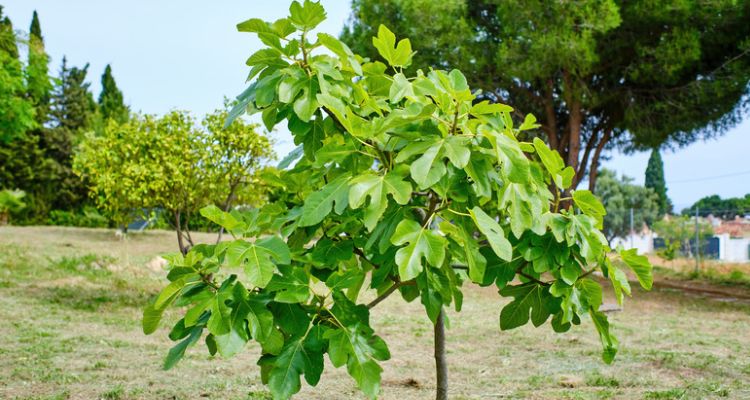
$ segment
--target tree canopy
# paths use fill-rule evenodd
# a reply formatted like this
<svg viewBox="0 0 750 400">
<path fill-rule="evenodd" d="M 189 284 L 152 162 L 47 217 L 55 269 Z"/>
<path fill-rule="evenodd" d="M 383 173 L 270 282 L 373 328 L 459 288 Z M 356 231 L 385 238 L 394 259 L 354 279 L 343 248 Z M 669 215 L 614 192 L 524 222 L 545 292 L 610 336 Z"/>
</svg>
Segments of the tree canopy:
<svg viewBox="0 0 750 400">
<path fill-rule="evenodd" d="M 737 215 L 741 217 L 750 214 L 750 192 L 743 197 L 739 197 L 722 199 L 719 195 L 713 195 L 702 198 L 688 208 L 682 210 L 682 214 L 688 216 L 695 215 L 697 210 L 699 215 L 704 217 L 709 215 L 713 215 L 720 218 L 729 219 L 734 219 Z"/>
<path fill-rule="evenodd" d="M 345 367 L 364 394 L 372 399 L 380 393 L 381 362 L 391 357 L 387 344 L 370 324 L 370 310 L 395 292 L 408 301 L 419 300 L 435 329 L 437 370 L 445 372 L 444 331 L 445 307 L 462 308 L 464 283 L 496 287 L 500 295 L 511 299 L 499 313 L 499 329 L 508 330 L 530 323 L 537 327 L 550 320 L 554 331 L 565 332 L 588 316 L 601 341 L 604 361 L 611 363 L 619 346 L 602 311 L 602 286 L 589 275 L 598 270 L 611 282 L 619 302 L 632 290 L 622 267 L 629 265 L 645 289 L 653 284 L 648 260 L 631 250 L 620 252 L 613 264 L 601 229 L 605 210 L 591 191 L 574 190 L 570 208 L 561 207 L 563 192 L 572 186 L 574 171 L 541 140 L 524 141 L 522 133 L 536 128 L 533 117 L 518 125 L 513 123 L 511 106 L 478 101 L 461 71 L 425 70 L 407 74 L 414 55 L 410 42 L 381 25 L 373 42 L 384 62 L 366 62 L 335 37 L 324 33 L 310 34 L 326 17 L 322 5 L 308 0 L 291 4 L 289 17 L 271 23 L 253 18 L 237 25 L 240 31 L 256 33 L 266 46 L 248 57 L 251 84 L 239 97 L 230 119 L 242 114 L 260 114 L 268 130 L 285 123 L 300 146 L 283 160 L 269 181 L 281 188 L 273 202 L 251 212 L 223 212 L 216 207 L 204 207 L 201 214 L 225 227 L 234 239 L 214 245 L 200 245 L 170 259 L 169 283 L 144 312 L 143 332 L 154 333 L 166 308 L 174 302 L 187 310 L 171 331 L 170 338 L 179 342 L 167 355 L 164 368 L 171 368 L 204 334 L 208 352 L 228 357 L 240 352 L 251 338 L 260 344 L 260 374 L 275 398 L 289 398 L 300 390 L 302 375 L 310 386 L 319 383 L 326 353 L 334 367 Z M 447 397 L 446 373 L 438 373 L 438 398 Z M 362 290 L 366 282 L 372 291 Z"/>
<path fill-rule="evenodd" d="M 2 14 L 2 6 L 0 6 L 0 143 L 6 143 L 16 138 L 24 136 L 26 132 L 35 126 L 33 105 L 26 97 L 26 84 L 21 62 L 19 58 L 17 39 L 10 19 Z"/>
<path fill-rule="evenodd" d="M 483 0 L 474 1 L 462 0 L 425 1 L 417 0 L 354 0 L 351 22 L 341 38 L 356 51 L 375 60 L 382 59 L 370 39 L 382 23 L 390 24 L 396 34 L 408 36 L 418 44 L 412 67 L 458 68 L 465 72 L 470 84 L 484 91 L 478 98 L 512 103 L 517 111 L 516 118 L 532 112 L 541 122 L 543 137 L 576 171 L 573 188 L 588 174 L 590 189 L 595 187 L 601 152 L 615 147 L 626 150 L 683 145 L 719 134 L 736 124 L 746 111 L 750 63 L 750 2 L 733 0 L 705 2 L 693 1 L 670 2 L 645 0 L 623 1 L 619 0 L 562 2 Z"/>
<path fill-rule="evenodd" d="M 227 115 L 226 111 L 218 111 L 203 119 L 203 129 L 198 128 L 194 119 L 187 112 L 173 111 L 161 117 L 148 115 L 134 116 L 132 120 L 120 123 L 111 118 L 102 134 L 89 133 L 83 142 L 75 160 L 75 171 L 91 182 L 91 195 L 116 223 L 125 224 L 133 217 L 157 208 L 164 209 L 175 218 L 174 224 L 179 236 L 181 250 L 186 251 L 193 244 L 188 230 L 191 217 L 196 215 L 200 208 L 209 204 L 219 204 L 225 211 L 233 205 L 256 205 L 263 196 L 263 186 L 257 181 L 257 173 L 262 164 L 272 156 L 270 140 L 256 132 L 257 126 L 238 122 L 224 129 L 223 122 Z"/>
<path fill-rule="evenodd" d="M 632 178 L 625 176 L 618 178 L 615 172 L 607 169 L 602 169 L 600 173 L 599 182 L 597 186 L 597 194 L 601 199 L 607 213 L 604 217 L 603 230 L 609 241 L 616 237 L 625 237 L 631 232 L 631 212 L 632 214 L 632 227 L 637 233 L 645 226 L 650 226 L 660 218 L 659 197 L 652 189 L 634 184 Z"/>
<path fill-rule="evenodd" d="M 75 144 L 79 141 L 82 133 L 90 129 L 97 108 L 86 79 L 87 68 L 70 67 L 64 58 L 57 80 L 49 76 L 49 57 L 46 53 L 39 16 L 35 11 L 32 16 L 28 38 L 24 43 L 28 45 L 27 60 L 25 65 L 18 60 L 3 64 L 3 68 L 13 70 L 23 84 L 15 87 L 16 97 L 0 95 L 0 102 L 16 101 L 31 110 L 28 121 L 17 113 L 18 108 L 2 106 L 4 111 L 10 109 L 15 117 L 10 122 L 19 128 L 15 140 L 0 144 L 0 188 L 21 189 L 26 192 L 26 207 L 15 221 L 23 223 L 47 223 L 51 210 L 76 211 L 86 203 L 86 189 L 81 179 L 73 174 L 71 167 Z M 12 133 L 11 128 L 5 128 L 0 135 Z M 13 44 L 11 52 L 18 52 L 15 42 L 5 42 Z M 6 17 L 4 25 L 11 26 Z M 9 89 L 6 84 L 0 90 Z M 7 50 L 11 45 L 3 45 Z"/>
</svg>

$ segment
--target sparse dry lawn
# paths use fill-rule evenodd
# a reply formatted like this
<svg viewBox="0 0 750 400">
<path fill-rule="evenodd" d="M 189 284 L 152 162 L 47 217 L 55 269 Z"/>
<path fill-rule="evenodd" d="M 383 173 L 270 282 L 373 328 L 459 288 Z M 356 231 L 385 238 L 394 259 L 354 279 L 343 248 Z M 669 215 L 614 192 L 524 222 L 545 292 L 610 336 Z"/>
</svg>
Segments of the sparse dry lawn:
<svg viewBox="0 0 750 400">
<path fill-rule="evenodd" d="M 270 399 L 261 382 L 255 362 L 259 348 L 253 346 L 240 356 L 229 360 L 213 359 L 202 346 L 193 348 L 176 368 L 167 372 L 160 370 L 161 360 L 171 346 L 165 327 L 152 336 L 143 336 L 140 327 L 141 308 L 163 285 L 164 274 L 145 265 L 156 254 L 176 250 L 173 232 L 146 232 L 121 241 L 110 231 L 89 229 L 0 227 L 0 399 Z M 720 302 L 671 291 L 637 292 L 622 311 L 610 315 L 621 342 L 621 352 L 611 367 L 600 362 L 598 338 L 589 321 L 563 335 L 553 333 L 549 326 L 500 332 L 497 320 L 502 301 L 493 289 L 466 288 L 464 311 L 459 315 L 452 313 L 448 337 L 452 399 L 530 398 L 535 399 L 588 399 L 611 398 L 642 399 L 750 398 L 750 306 L 737 302 Z M 373 325 L 389 344 L 393 358 L 384 364 L 382 398 L 404 400 L 433 398 L 432 328 L 418 302 L 407 304 L 393 296 L 373 310 Z M 318 388 L 304 387 L 300 399 L 339 399 L 362 398 L 343 369 L 335 370 L 329 364 Z M 167 319 L 174 322 L 177 313 L 172 312 Z M 205 241 L 212 236 L 199 235 Z"/>
</svg>

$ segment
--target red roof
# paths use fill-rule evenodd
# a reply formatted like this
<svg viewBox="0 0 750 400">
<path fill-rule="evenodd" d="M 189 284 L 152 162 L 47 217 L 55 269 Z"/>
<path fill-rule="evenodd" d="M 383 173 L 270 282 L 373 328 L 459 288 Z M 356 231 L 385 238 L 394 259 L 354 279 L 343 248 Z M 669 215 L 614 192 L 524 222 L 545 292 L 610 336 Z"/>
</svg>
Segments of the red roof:
<svg viewBox="0 0 750 400">
<path fill-rule="evenodd" d="M 728 233 L 732 237 L 750 237 L 750 221 L 738 217 L 734 220 L 730 221 L 722 221 L 720 225 L 715 227 L 714 230 L 715 234 L 723 234 Z"/>
</svg>

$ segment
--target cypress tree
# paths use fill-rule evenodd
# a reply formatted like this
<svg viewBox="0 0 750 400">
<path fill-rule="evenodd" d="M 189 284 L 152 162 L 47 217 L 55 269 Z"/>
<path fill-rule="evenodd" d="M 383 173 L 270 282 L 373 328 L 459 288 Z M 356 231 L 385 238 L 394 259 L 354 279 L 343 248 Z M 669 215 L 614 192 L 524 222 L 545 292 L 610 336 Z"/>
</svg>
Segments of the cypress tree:
<svg viewBox="0 0 750 400">
<path fill-rule="evenodd" d="M 33 36 L 38 38 L 41 40 L 43 40 L 40 23 L 39 22 L 38 15 L 36 10 L 33 11 L 31 26 L 30 24 L 30 36 Z"/>
<path fill-rule="evenodd" d="M 123 95 L 119 89 L 112 74 L 112 69 L 110 65 L 107 65 L 101 79 L 102 89 L 98 101 L 99 109 L 104 120 L 113 119 L 118 122 L 124 122 L 128 119 L 129 111 L 128 107 L 124 104 Z"/>
<path fill-rule="evenodd" d="M 672 206 L 671 202 L 668 197 L 663 168 L 663 162 L 658 148 L 652 149 L 645 174 L 645 187 L 653 189 L 659 198 L 659 217 L 671 212 Z"/>
<path fill-rule="evenodd" d="M 15 35 L 12 23 L 8 16 L 3 16 L 3 6 L 0 5 L 0 50 L 10 56 L 10 58 L 17 59 L 19 58 L 19 53 Z"/>
<path fill-rule="evenodd" d="M 49 58 L 45 51 L 45 47 L 40 24 L 37 12 L 34 11 L 30 28 L 28 60 L 26 73 L 27 79 L 27 93 L 35 108 L 36 112 L 36 120 L 41 125 L 45 123 L 49 113 L 52 85 L 49 75 L 49 70 L 48 66 Z"/>
<path fill-rule="evenodd" d="M 26 89 L 21 62 L 19 56 L 15 33 L 10 19 L 2 14 L 2 6 L 0 6 L 0 143 L 24 136 L 34 125 L 34 109 L 25 96 Z"/>
</svg>

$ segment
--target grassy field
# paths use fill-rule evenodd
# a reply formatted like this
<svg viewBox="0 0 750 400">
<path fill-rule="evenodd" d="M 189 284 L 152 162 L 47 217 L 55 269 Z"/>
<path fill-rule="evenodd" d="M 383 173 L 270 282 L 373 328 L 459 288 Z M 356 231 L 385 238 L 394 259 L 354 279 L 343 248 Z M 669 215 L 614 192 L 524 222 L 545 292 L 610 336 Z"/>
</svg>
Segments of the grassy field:
<svg viewBox="0 0 750 400">
<path fill-rule="evenodd" d="M 259 348 L 252 347 L 238 357 L 228 360 L 211 358 L 204 347 L 194 347 L 177 367 L 167 372 L 160 370 L 161 360 L 171 346 L 165 327 L 152 336 L 143 336 L 140 327 L 141 307 L 163 286 L 164 274 L 151 260 L 157 254 L 176 250 L 174 233 L 153 231 L 131 236 L 128 240 L 118 240 L 111 231 L 90 229 L 0 227 L 0 378 L 0 399 L 269 399 L 254 362 Z M 530 326 L 508 332 L 500 332 L 497 321 L 502 302 L 494 290 L 467 288 L 464 312 L 452 316 L 448 337 L 451 385 L 449 397 L 457 399 L 529 398 L 534 399 L 657 399 L 750 398 L 750 306 L 740 301 L 717 301 L 668 289 L 634 293 L 622 312 L 609 314 L 621 344 L 621 352 L 611 367 L 600 362 L 600 344 L 589 320 L 564 335 L 554 334 L 548 325 L 536 329 Z M 433 374 L 431 327 L 419 303 L 406 304 L 394 295 L 373 310 L 373 326 L 389 344 L 393 358 L 384 365 L 382 399 L 431 399 Z M 318 388 L 304 387 L 299 399 L 341 399 L 362 398 L 345 372 L 328 366 Z M 177 313 L 172 311 L 167 319 L 174 322 Z"/>
</svg>

